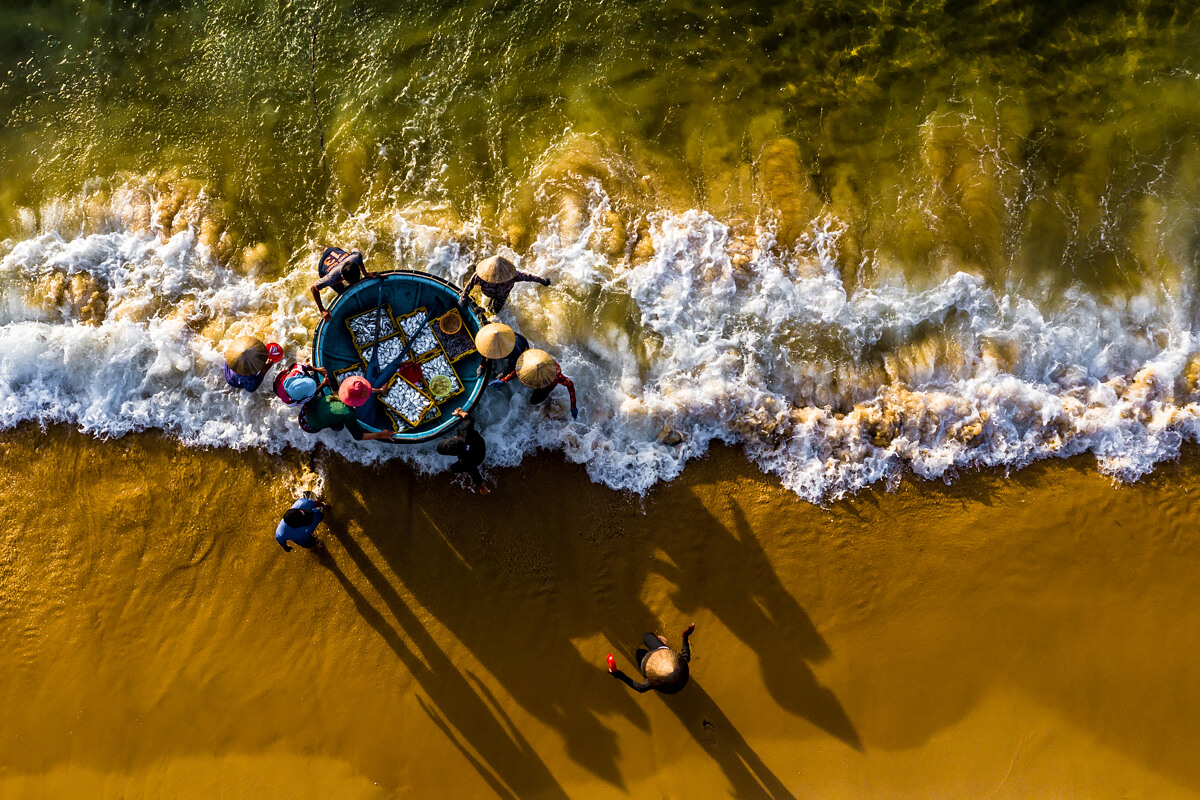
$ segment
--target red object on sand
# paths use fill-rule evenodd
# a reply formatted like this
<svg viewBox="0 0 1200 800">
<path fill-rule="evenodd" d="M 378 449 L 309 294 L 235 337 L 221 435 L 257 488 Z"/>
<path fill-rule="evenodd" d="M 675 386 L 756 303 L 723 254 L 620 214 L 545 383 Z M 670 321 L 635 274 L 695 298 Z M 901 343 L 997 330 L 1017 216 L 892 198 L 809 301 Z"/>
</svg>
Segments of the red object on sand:
<svg viewBox="0 0 1200 800">
<path fill-rule="evenodd" d="M 612 653 L 608 653 L 607 659 L 608 671 L 611 673 L 615 671 L 616 666 L 614 657 Z"/>
</svg>

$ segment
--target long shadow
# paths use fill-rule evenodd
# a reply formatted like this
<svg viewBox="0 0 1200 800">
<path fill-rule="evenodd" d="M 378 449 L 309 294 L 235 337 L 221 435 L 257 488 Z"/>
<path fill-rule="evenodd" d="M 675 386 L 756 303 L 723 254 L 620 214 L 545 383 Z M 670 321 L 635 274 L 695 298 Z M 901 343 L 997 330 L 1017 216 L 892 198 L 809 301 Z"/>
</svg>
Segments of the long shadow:
<svg viewBox="0 0 1200 800">
<path fill-rule="evenodd" d="M 620 750 L 615 732 L 602 719 L 617 714 L 646 729 L 650 720 L 633 698 L 608 691 L 602 664 L 586 661 L 571 638 L 595 635 L 596 625 L 608 622 L 593 603 L 567 602 L 562 596 L 565 582 L 558 577 L 557 563 L 578 556 L 561 525 L 547 524 L 537 510 L 513 511 L 524 538 L 507 537 L 499 542 L 489 526 L 487 511 L 497 506 L 482 505 L 478 519 L 463 530 L 461 505 L 480 501 L 451 485 L 435 486 L 415 497 L 410 487 L 394 486 L 386 497 L 370 491 L 360 497 L 349 485 L 331 476 L 328 492 L 333 505 L 362 526 L 362 538 L 371 544 L 424 610 L 434 615 L 481 661 L 515 701 L 535 717 L 560 731 L 571 759 L 617 788 L 626 788 L 619 766 Z M 376 565 L 371 565 L 361 545 L 343 531 L 338 535 L 369 581 L 390 602 L 404 604 Z M 520 622 L 532 615 L 546 621 L 541 627 Z M 547 555 L 564 546 L 568 551 L 556 557 Z M 400 613 L 413 614 L 406 606 Z"/>
<path fill-rule="evenodd" d="M 404 633 L 419 651 L 420 657 L 411 650 L 385 617 L 362 593 L 328 553 L 319 554 L 319 562 L 335 576 L 367 622 L 380 634 L 424 689 L 434 707 L 421 704 L 433 721 L 441 728 L 498 795 L 507 798 L 532 796 L 566 798 L 566 793 L 524 738 L 511 724 L 502 725 L 493 710 L 436 644 L 387 579 L 337 520 L 329 520 L 329 528 L 366 579 L 380 596 Z M 475 757 L 453 732 L 456 728 L 480 757 Z"/>
<path fill-rule="evenodd" d="M 765 795 L 773 800 L 796 800 L 795 796 L 762 760 L 702 686 L 693 678 L 679 694 L 661 698 L 688 731 L 715 759 L 733 786 L 733 797 L 761 798 Z"/>
<path fill-rule="evenodd" d="M 774 700 L 784 708 L 804 718 L 860 752 L 863 748 L 859 735 L 836 696 L 818 682 L 808 663 L 820 663 L 830 657 L 830 648 L 800 604 L 783 585 L 736 501 L 727 504 L 736 534 L 694 497 L 675 512 L 692 522 L 683 536 L 663 536 L 658 541 L 673 563 L 656 563 L 655 570 L 677 584 L 673 599 L 685 613 L 708 608 L 739 638 L 753 650 L 759 661 L 765 685 Z M 696 637 L 697 661 L 703 662 L 703 639 Z"/>
<path fill-rule="evenodd" d="M 733 505 L 734 523 L 726 527 L 685 487 L 673 487 L 644 509 L 619 495 L 587 492 L 577 498 L 552 498 L 552 512 L 527 498 L 545 496 L 546 486 L 561 485 L 561 465 L 535 463 L 518 473 L 509 473 L 490 498 L 480 499 L 442 481 L 416 481 L 400 470 L 386 470 L 384 480 L 354 484 L 332 471 L 326 491 L 336 510 L 362 526 L 362 534 L 339 534 L 349 554 L 405 627 L 421 627 L 379 568 L 387 565 L 422 609 L 437 618 L 485 666 L 512 699 L 535 718 L 559 731 L 572 760 L 615 787 L 625 789 L 616 734 L 603 720 L 617 714 L 648 731 L 649 718 L 631 693 L 614 691 L 600 657 L 585 659 L 575 641 L 602 637 L 619 647 L 631 634 L 666 624 L 641 596 L 647 580 L 662 575 L 672 584 L 670 599 L 686 614 L 711 611 L 757 654 L 771 699 L 858 750 L 863 745 L 836 697 L 818 683 L 809 665 L 829 657 L 829 647 L 780 580 L 739 509 Z M 475 733 L 466 724 L 471 714 L 485 714 L 496 729 L 495 712 L 480 700 L 467 709 L 442 708 L 437 689 L 427 687 L 437 718 L 456 727 L 469 741 Z M 699 630 L 696 674 L 702 674 L 705 643 Z M 383 561 L 373 566 L 362 547 L 369 541 Z M 492 769 L 501 770 L 483 747 L 470 742 Z"/>
</svg>

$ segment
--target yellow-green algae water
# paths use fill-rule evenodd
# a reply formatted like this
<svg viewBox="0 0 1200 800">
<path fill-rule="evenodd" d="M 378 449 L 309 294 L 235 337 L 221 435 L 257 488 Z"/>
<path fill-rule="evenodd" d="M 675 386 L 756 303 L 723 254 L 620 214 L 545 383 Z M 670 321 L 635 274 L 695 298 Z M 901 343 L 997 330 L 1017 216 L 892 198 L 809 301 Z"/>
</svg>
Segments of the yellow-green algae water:
<svg viewBox="0 0 1200 800">
<path fill-rule="evenodd" d="M 923 3 L 694 6 L 684 3 L 338 4 L 119 3 L 6 5 L 4 12 L 0 291 L 0 423 L 61 421 L 102 434 L 159 427 L 192 444 L 311 448 L 282 411 L 261 398 L 229 397 L 218 378 L 220 343 L 238 332 L 274 337 L 302 355 L 315 317 L 304 295 L 319 247 L 332 242 L 363 247 L 375 267 L 406 266 L 463 281 L 478 258 L 500 251 L 555 282 L 552 291 L 520 290 L 505 316 L 556 357 L 584 392 L 582 421 L 567 425 L 561 404 L 533 419 L 513 397 L 492 393 L 482 411 L 497 465 L 515 465 L 532 449 L 560 450 L 606 486 L 644 491 L 719 441 L 742 446 L 754 461 L 808 499 L 835 496 L 909 471 L 944 479 L 975 465 L 1020 466 L 1038 458 L 1093 452 L 1102 470 L 1133 480 L 1197 436 L 1194 279 L 1200 193 L 1195 10 L 1171 4 Z M 381 453 L 329 437 L 324 443 L 363 461 Z M 404 455 L 427 470 L 441 467 L 425 450 Z"/>
</svg>

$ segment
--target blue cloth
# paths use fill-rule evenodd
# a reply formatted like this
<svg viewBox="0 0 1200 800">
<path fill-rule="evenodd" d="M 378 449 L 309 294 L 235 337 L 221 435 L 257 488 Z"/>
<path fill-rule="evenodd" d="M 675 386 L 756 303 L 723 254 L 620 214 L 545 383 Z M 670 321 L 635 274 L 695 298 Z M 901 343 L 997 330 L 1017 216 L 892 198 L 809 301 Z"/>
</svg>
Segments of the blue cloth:
<svg viewBox="0 0 1200 800">
<path fill-rule="evenodd" d="M 292 550 L 286 543 L 290 541 L 307 548 L 312 546 L 314 531 L 323 518 L 323 513 L 318 507 L 317 501 L 306 498 L 300 498 L 289 508 L 313 511 L 314 520 L 310 525 L 299 528 L 291 527 L 281 520 L 275 532 L 276 541 L 287 551 Z"/>
<path fill-rule="evenodd" d="M 259 375 L 251 376 L 242 376 L 233 371 L 227 363 L 224 367 L 224 376 L 228 384 L 232 387 L 242 389 L 249 392 L 255 392 L 261 384 L 266 373 L 266 368 Z"/>
</svg>

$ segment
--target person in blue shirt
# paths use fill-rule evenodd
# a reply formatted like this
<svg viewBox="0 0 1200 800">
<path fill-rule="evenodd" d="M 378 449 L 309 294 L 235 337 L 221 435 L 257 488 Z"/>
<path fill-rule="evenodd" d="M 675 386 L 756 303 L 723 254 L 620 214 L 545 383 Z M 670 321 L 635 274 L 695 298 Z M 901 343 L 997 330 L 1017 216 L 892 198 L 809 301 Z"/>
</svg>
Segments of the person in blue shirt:
<svg viewBox="0 0 1200 800">
<path fill-rule="evenodd" d="M 317 544 L 314 534 L 316 528 L 330 508 L 326 503 L 306 497 L 297 499 L 284 515 L 275 532 L 275 538 L 285 551 L 290 552 L 289 541 L 308 550 Z"/>
</svg>

